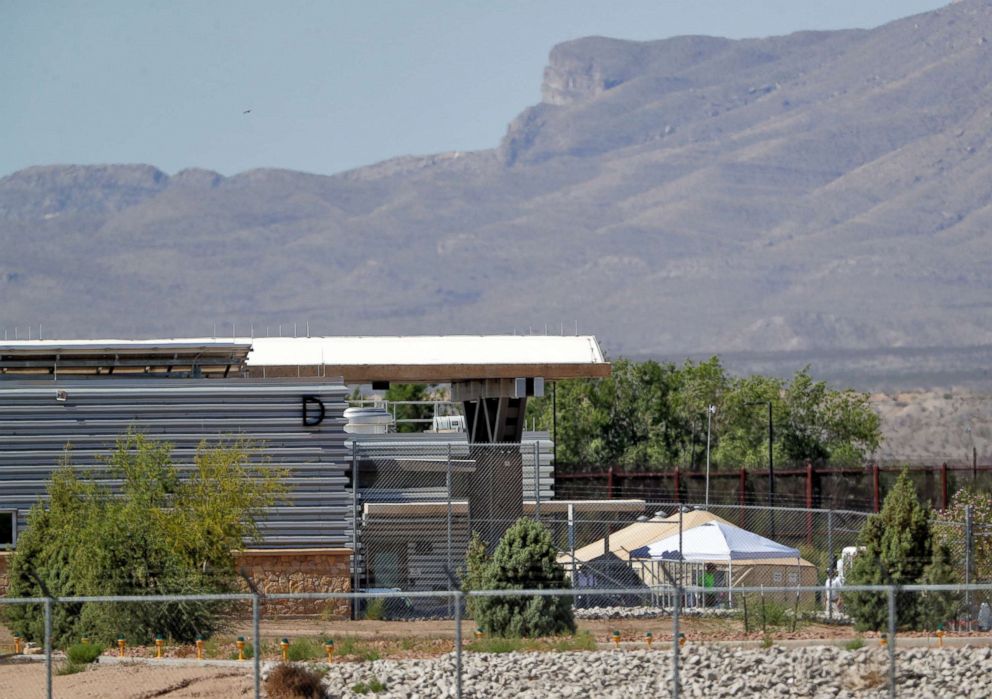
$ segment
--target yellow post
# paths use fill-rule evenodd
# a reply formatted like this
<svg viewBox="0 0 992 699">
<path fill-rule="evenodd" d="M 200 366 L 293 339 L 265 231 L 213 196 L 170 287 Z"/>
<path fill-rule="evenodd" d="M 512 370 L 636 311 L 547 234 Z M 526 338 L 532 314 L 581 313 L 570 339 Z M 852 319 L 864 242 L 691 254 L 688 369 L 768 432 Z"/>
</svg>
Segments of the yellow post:
<svg viewBox="0 0 992 699">
<path fill-rule="evenodd" d="M 238 652 L 238 661 L 244 661 L 245 659 L 244 651 L 245 645 L 245 641 L 243 636 L 239 636 L 236 641 L 236 645 Z"/>
<path fill-rule="evenodd" d="M 334 648 L 334 643 L 332 639 L 330 639 L 325 642 L 325 649 L 327 656 L 327 662 L 329 663 L 333 662 Z"/>
<path fill-rule="evenodd" d="M 474 634 L 475 639 L 479 640 L 483 638 L 484 636 L 484 630 L 480 627 L 476 627 Z"/>
<path fill-rule="evenodd" d="M 888 640 L 886 634 L 881 634 L 880 637 L 879 642 L 881 647 L 883 648 L 887 647 Z"/>
<path fill-rule="evenodd" d="M 619 630 L 614 630 L 611 634 L 611 639 L 618 650 L 621 637 Z"/>
<path fill-rule="evenodd" d="M 156 653 L 156 658 L 161 659 L 163 655 L 164 638 L 162 634 L 157 634 L 155 639 Z"/>
<path fill-rule="evenodd" d="M 938 646 L 943 649 L 943 645 L 944 631 L 942 625 L 937 627 L 936 635 L 938 639 Z"/>
<path fill-rule="evenodd" d="M 652 647 L 653 639 L 653 633 L 650 631 L 646 631 L 645 634 L 645 640 L 649 649 Z"/>
<path fill-rule="evenodd" d="M 282 651 L 282 658 L 284 662 L 288 661 L 288 653 L 289 643 L 288 638 L 283 638 L 280 643 L 280 647 Z"/>
<path fill-rule="evenodd" d="M 678 639 L 679 647 L 682 648 L 685 646 L 686 642 L 686 638 L 684 633 L 680 633 Z"/>
<path fill-rule="evenodd" d="M 204 659 L 204 640 L 202 636 L 198 636 L 196 640 L 196 657 L 199 661 Z"/>
<path fill-rule="evenodd" d="M 117 641 L 119 653 L 119 657 L 124 657 L 125 653 L 126 643 L 124 635 L 119 635 Z"/>
<path fill-rule="evenodd" d="M 14 633 L 14 654 L 21 654 L 21 637 L 19 633 Z"/>
</svg>

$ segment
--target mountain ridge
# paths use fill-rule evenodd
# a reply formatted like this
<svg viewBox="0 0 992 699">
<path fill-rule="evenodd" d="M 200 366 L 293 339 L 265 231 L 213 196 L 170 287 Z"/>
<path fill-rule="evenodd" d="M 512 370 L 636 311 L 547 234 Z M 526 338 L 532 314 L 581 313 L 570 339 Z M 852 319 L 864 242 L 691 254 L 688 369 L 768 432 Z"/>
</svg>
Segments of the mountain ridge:
<svg viewBox="0 0 992 699">
<path fill-rule="evenodd" d="M 605 338 L 621 353 L 639 355 L 710 352 L 812 352 L 992 344 L 988 232 L 992 219 L 992 71 L 992 4 L 986 0 L 967 0 L 868 30 L 805 32 L 761 39 L 678 37 L 644 43 L 590 36 L 554 46 L 541 83 L 542 102 L 523 110 L 494 149 L 400 157 L 329 176 L 265 168 L 227 176 L 194 167 L 169 175 L 151 166 L 38 166 L 0 178 L 0 293 L 0 326 L 42 323 L 63 335 L 87 335 L 90 329 L 129 335 L 197 334 L 220 320 L 264 327 L 308 319 L 332 333 L 494 332 L 574 321 Z"/>
</svg>

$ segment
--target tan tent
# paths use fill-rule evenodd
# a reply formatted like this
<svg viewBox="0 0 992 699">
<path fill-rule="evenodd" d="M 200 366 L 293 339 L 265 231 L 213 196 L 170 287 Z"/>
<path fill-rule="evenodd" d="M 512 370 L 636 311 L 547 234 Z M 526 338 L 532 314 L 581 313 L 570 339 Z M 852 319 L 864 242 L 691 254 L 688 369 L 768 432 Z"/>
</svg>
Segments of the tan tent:
<svg viewBox="0 0 992 699">
<path fill-rule="evenodd" d="M 624 561 L 630 560 L 630 552 L 679 533 L 679 513 L 667 517 L 657 517 L 641 522 L 636 522 L 610 534 L 608 538 L 599 540 L 575 550 L 574 565 L 577 568 L 604 555 L 608 551 Z M 732 586 L 814 586 L 818 580 L 816 566 L 804 559 L 757 559 L 733 560 Z M 631 566 L 645 584 L 651 587 L 663 585 L 665 579 L 661 569 L 664 564 L 654 561 L 643 562 L 637 561 Z M 714 514 L 700 510 L 693 510 L 682 514 L 682 532 L 712 521 L 731 524 Z M 700 579 L 707 566 L 715 565 L 722 571 L 727 569 L 725 561 L 714 561 L 701 564 L 688 564 L 686 573 L 690 580 Z M 571 572 L 573 565 L 573 557 L 566 553 L 558 557 L 558 562 Z M 790 603 L 794 601 L 794 593 L 776 593 L 768 598 Z M 815 594 L 804 593 L 799 601 L 806 606 L 815 604 Z"/>
</svg>

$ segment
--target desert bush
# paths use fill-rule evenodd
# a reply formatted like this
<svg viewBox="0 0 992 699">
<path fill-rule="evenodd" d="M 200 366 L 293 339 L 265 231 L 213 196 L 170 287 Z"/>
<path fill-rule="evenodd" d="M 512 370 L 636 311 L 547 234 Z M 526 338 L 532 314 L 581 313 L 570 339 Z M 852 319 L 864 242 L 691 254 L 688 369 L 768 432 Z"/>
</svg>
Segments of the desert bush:
<svg viewBox="0 0 992 699">
<path fill-rule="evenodd" d="M 95 662 L 100 656 L 104 649 L 101 645 L 88 643 L 78 643 L 70 646 L 66 649 L 66 656 L 71 663 L 80 664 L 86 664 Z"/>
<path fill-rule="evenodd" d="M 279 664 L 270 671 L 265 682 L 265 689 L 268 696 L 272 699 L 319 699 L 324 696 L 321 682 L 322 678 L 321 674 L 317 672 L 300 665 L 288 664 Z"/>
<path fill-rule="evenodd" d="M 387 690 L 387 685 L 376 677 L 374 677 L 367 682 L 360 682 L 351 687 L 353 693 L 358 694 L 379 693 Z"/>
<path fill-rule="evenodd" d="M 326 657 L 326 653 L 323 644 L 314 639 L 305 637 L 294 639 L 290 644 L 287 650 L 287 656 L 290 661 L 296 661 L 319 660 Z"/>
<path fill-rule="evenodd" d="M 10 563 L 8 596 L 29 596 L 191 594 L 233 591 L 235 576 L 233 553 L 246 539 L 257 538 L 256 519 L 284 490 L 277 480 L 282 472 L 254 467 L 252 449 L 243 443 L 198 448 L 192 471 L 181 480 L 172 462 L 170 445 L 153 442 L 138 434 L 127 434 L 107 460 L 107 473 L 121 480 L 120 494 L 114 494 L 91 478 L 79 478 L 73 470 L 68 456 L 49 484 L 47 509 L 40 503 L 33 508 Z M 56 605 L 53 609 L 53 641 L 84 636 L 110 644 L 120 633 L 135 642 L 147 642 L 160 632 L 183 643 L 216 630 L 228 605 L 199 602 L 172 603 Z M 5 616 L 12 629 L 35 641 L 43 637 L 43 612 L 40 604 L 10 608 Z"/>
<path fill-rule="evenodd" d="M 563 570 L 556 562 L 556 553 L 549 530 L 541 523 L 528 518 L 521 518 L 507 530 L 475 584 L 477 589 L 501 590 L 514 589 L 564 589 L 568 587 Z M 532 637 L 574 633 L 576 629 L 570 597 L 476 597 L 473 612 L 476 620 L 490 635 L 506 637 Z"/>
</svg>

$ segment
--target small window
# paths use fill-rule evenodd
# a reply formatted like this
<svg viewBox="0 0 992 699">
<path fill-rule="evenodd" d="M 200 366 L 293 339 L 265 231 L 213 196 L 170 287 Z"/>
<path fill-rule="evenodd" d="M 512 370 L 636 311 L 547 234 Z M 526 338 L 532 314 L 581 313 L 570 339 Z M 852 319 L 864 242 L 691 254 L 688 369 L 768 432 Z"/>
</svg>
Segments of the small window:
<svg viewBox="0 0 992 699">
<path fill-rule="evenodd" d="M 16 527 L 16 512 L 10 511 L 0 511 L 0 548 L 9 548 L 13 547 L 15 541 Z"/>
<path fill-rule="evenodd" d="M 797 573 L 791 571 L 788 575 L 788 585 L 798 585 L 799 581 L 799 577 Z"/>
<path fill-rule="evenodd" d="M 772 575 L 772 579 L 773 583 L 778 584 L 782 584 L 783 577 L 782 572 L 778 571 L 773 571 Z"/>
</svg>

